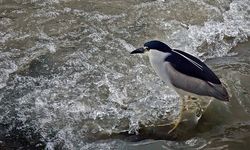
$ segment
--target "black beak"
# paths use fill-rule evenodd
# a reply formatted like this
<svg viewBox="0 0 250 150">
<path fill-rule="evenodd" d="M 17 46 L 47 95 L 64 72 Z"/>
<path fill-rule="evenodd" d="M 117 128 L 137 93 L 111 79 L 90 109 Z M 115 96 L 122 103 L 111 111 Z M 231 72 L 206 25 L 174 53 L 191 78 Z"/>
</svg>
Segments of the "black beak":
<svg viewBox="0 0 250 150">
<path fill-rule="evenodd" d="M 131 52 L 130 53 L 130 54 L 143 53 L 145 52 L 145 50 L 142 46 L 141 48 L 139 48 Z"/>
</svg>

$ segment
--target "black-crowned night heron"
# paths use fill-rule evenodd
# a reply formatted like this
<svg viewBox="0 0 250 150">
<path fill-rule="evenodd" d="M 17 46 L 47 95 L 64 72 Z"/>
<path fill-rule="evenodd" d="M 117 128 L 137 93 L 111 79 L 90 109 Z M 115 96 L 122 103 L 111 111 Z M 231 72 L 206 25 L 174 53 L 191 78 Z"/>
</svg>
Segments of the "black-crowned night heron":
<svg viewBox="0 0 250 150">
<path fill-rule="evenodd" d="M 155 40 L 144 43 L 144 47 L 139 48 L 131 52 L 131 54 L 134 54 L 148 52 L 149 59 L 152 66 L 155 71 L 163 81 L 170 83 L 172 86 L 180 96 L 183 96 L 183 92 L 192 95 L 213 97 L 219 100 L 224 101 L 229 101 L 229 97 L 226 88 L 222 84 L 218 77 L 211 71 L 208 66 L 201 61 L 195 57 L 189 54 L 179 50 L 172 49 L 167 45 L 162 42 Z M 178 121 L 173 129 L 176 128 L 179 123 Z"/>
</svg>

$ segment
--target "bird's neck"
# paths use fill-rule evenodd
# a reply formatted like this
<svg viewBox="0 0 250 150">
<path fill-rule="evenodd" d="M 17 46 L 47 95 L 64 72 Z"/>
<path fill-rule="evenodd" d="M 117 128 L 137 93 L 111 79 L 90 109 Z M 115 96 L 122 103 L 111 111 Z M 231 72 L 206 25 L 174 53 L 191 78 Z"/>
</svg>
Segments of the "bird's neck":
<svg viewBox="0 0 250 150">
<path fill-rule="evenodd" d="M 160 77 L 163 81 L 168 82 L 169 82 L 169 78 L 167 72 L 166 74 L 166 70 L 165 65 L 166 65 L 164 61 L 166 57 L 167 57 L 172 54 L 164 52 L 163 52 L 155 50 L 150 50 L 148 55 L 149 57 L 150 62 L 152 66 L 155 71 Z"/>
<path fill-rule="evenodd" d="M 169 52 L 163 52 L 156 50 L 150 50 L 148 54 L 149 58 L 151 63 L 158 63 L 162 62 L 163 63 L 166 58 L 172 54 Z"/>
</svg>

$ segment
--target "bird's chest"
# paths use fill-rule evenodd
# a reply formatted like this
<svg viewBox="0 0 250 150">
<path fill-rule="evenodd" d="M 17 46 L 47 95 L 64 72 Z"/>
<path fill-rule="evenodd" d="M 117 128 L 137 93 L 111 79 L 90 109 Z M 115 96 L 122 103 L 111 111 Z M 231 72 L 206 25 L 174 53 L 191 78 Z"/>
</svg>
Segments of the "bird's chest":
<svg viewBox="0 0 250 150">
<path fill-rule="evenodd" d="M 157 74 L 163 81 L 168 82 L 169 82 L 169 77 L 166 67 L 166 63 L 168 62 L 165 62 L 165 58 L 170 55 L 169 53 L 165 53 L 157 51 L 153 51 L 155 50 L 149 52 L 149 59 L 151 64 L 153 68 Z"/>
</svg>

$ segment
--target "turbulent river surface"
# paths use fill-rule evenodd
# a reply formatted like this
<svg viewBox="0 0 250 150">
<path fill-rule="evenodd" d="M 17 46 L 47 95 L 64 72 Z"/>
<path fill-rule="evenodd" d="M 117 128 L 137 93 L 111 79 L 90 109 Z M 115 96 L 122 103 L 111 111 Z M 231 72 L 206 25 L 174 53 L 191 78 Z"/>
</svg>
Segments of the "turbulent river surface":
<svg viewBox="0 0 250 150">
<path fill-rule="evenodd" d="M 250 41 L 250 0 L 245 0 L 0 0 L 0 149 L 63 149 L 67 150 L 78 149 L 136 149 L 226 149 L 239 150 L 248 149 L 250 145 Z M 227 103 L 213 100 L 200 120 L 194 130 L 187 131 L 184 137 L 172 137 L 163 129 L 143 135 L 142 129 L 147 126 L 152 130 L 156 130 L 154 126 L 160 123 L 172 121 L 180 112 L 180 98 L 172 89 L 162 82 L 152 69 L 146 56 L 133 56 L 129 54 L 132 50 L 143 45 L 143 42 L 155 39 L 168 43 L 171 47 L 183 50 L 199 58 L 207 63 L 221 79 L 230 93 L 231 101 Z"/>
</svg>

